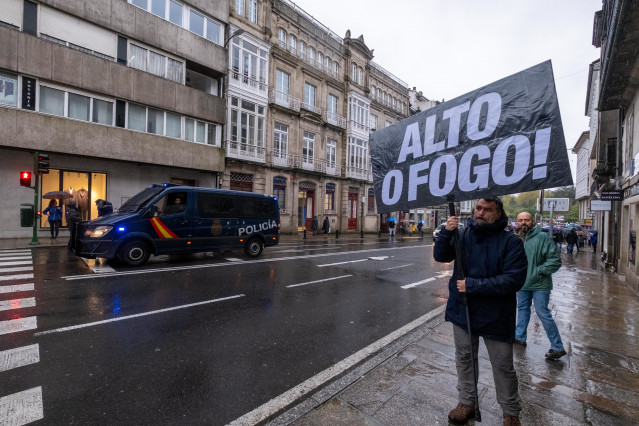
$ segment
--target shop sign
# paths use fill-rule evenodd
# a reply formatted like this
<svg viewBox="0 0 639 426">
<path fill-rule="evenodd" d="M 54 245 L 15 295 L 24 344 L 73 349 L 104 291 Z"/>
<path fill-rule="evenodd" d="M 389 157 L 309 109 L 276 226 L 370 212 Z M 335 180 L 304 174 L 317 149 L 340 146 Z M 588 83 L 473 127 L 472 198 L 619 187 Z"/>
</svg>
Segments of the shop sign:
<svg viewBox="0 0 639 426">
<path fill-rule="evenodd" d="M 623 192 L 623 190 L 604 190 L 606 191 L 601 191 L 601 200 L 604 201 L 620 201 L 624 199 Z"/>
<path fill-rule="evenodd" d="M 611 205 L 611 201 L 610 201 L 591 200 L 591 204 L 590 209 L 592 211 L 611 211 L 612 207 Z"/>
<path fill-rule="evenodd" d="M 25 109 L 35 111 L 36 82 L 36 80 L 32 78 L 26 77 L 22 77 L 22 108 Z"/>
<path fill-rule="evenodd" d="M 572 175 L 566 172 L 570 167 L 556 92 L 551 62 L 547 61 L 478 89 L 372 133 L 370 137 L 370 150 L 378 213 L 383 213 L 424 206 L 435 206 L 451 200 L 462 201 L 491 196 L 524 192 L 573 184 Z"/>
</svg>

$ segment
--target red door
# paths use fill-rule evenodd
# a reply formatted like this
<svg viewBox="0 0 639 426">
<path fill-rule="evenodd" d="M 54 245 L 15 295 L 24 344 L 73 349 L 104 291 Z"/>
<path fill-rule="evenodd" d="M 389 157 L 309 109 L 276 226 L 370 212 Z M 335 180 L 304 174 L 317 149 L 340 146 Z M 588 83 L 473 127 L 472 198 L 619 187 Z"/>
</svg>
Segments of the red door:
<svg viewBox="0 0 639 426">
<path fill-rule="evenodd" d="M 358 193 L 353 193 L 349 192 L 348 197 L 348 206 L 347 210 L 348 216 L 348 230 L 357 230 L 357 215 Z"/>
</svg>

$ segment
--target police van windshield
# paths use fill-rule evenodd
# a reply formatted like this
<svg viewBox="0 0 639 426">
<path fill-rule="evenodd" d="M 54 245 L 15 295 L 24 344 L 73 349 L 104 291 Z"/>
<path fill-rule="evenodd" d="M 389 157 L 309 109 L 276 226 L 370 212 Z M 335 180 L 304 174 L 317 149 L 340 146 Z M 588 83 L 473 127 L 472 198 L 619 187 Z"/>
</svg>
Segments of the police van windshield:
<svg viewBox="0 0 639 426">
<path fill-rule="evenodd" d="M 165 189 L 165 187 L 159 186 L 157 187 L 153 187 L 147 188 L 141 192 L 137 194 L 128 200 L 122 205 L 118 211 L 122 213 L 132 212 L 136 212 L 146 205 L 147 202 Z"/>
</svg>

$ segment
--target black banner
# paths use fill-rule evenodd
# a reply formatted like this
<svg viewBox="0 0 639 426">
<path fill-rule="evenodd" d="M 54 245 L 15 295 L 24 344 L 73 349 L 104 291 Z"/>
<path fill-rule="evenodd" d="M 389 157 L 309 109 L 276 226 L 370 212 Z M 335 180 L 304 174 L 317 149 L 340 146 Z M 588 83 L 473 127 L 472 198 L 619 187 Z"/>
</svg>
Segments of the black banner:
<svg viewBox="0 0 639 426">
<path fill-rule="evenodd" d="M 420 113 L 371 134 L 370 149 L 378 212 L 382 213 L 442 204 L 450 200 L 460 201 L 569 185 L 573 184 L 550 60 Z"/>
</svg>

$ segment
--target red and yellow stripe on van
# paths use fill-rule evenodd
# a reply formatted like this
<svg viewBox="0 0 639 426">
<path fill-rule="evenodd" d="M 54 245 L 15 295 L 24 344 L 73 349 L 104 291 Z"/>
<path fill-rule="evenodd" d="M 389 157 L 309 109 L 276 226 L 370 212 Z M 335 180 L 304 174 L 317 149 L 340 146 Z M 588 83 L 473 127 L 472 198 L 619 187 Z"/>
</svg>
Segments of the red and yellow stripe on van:
<svg viewBox="0 0 639 426">
<path fill-rule="evenodd" d="M 162 223 L 158 217 L 154 217 L 150 219 L 151 223 L 157 234 L 161 238 L 178 238 L 176 234 L 174 234 L 163 222 Z"/>
</svg>

